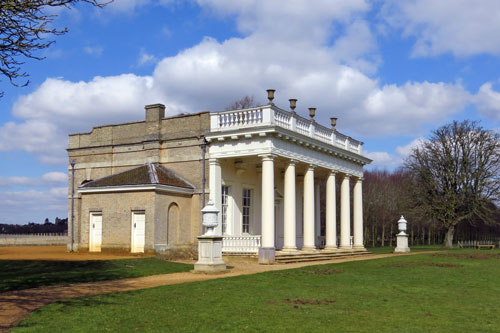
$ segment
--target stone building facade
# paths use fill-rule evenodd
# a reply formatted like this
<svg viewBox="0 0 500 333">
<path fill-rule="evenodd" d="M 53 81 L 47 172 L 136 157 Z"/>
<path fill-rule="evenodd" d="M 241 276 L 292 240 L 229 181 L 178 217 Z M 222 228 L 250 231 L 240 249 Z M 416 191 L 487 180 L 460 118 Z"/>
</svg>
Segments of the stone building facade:
<svg viewBox="0 0 500 333">
<path fill-rule="evenodd" d="M 246 109 L 217 112 L 204 112 L 165 118 L 163 104 L 146 106 L 146 121 L 96 127 L 89 133 L 71 135 L 68 151 L 70 160 L 75 160 L 75 184 L 79 187 L 75 196 L 75 242 L 78 248 L 95 251 L 107 248 L 118 248 L 133 252 L 152 251 L 158 252 L 192 246 L 202 231 L 200 210 L 203 204 L 203 193 L 221 210 L 217 232 L 223 236 L 223 252 L 230 254 L 258 254 L 262 263 L 273 262 L 277 250 L 282 253 L 313 252 L 317 251 L 344 252 L 363 251 L 362 178 L 364 165 L 371 161 L 362 155 L 362 143 L 337 131 L 335 117 L 329 128 L 315 122 L 315 109 L 309 108 L 309 119 L 295 113 L 295 100 L 291 100 L 290 111 L 282 109 L 273 104 L 273 92 L 269 90 L 269 104 Z M 100 242 L 99 248 L 95 247 L 95 239 Z"/>
</svg>

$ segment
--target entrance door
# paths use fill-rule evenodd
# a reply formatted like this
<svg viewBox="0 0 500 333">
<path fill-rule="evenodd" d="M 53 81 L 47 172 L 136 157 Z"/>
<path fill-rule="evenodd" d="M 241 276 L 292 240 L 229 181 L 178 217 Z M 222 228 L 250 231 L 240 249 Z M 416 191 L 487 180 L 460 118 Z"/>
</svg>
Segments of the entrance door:
<svg viewBox="0 0 500 333">
<path fill-rule="evenodd" d="M 89 244 L 89 252 L 101 252 L 102 234 L 102 213 L 90 213 L 90 221 Z"/>
<path fill-rule="evenodd" d="M 132 235 L 131 253 L 143 253 L 145 244 L 145 213 L 132 213 Z"/>
</svg>

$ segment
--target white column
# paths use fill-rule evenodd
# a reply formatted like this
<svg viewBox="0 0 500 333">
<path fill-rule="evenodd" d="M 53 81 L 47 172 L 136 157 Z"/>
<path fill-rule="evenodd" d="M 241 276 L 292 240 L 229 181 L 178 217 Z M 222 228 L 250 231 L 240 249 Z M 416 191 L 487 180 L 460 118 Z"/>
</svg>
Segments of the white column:
<svg viewBox="0 0 500 333">
<path fill-rule="evenodd" d="M 304 219 L 303 217 L 304 223 L 303 246 L 302 250 L 315 250 L 314 227 L 315 218 L 314 203 L 314 168 L 311 164 L 307 170 L 304 177 Z"/>
<path fill-rule="evenodd" d="M 292 251 L 296 250 L 296 182 L 295 165 L 295 161 L 291 160 L 289 163 L 285 171 L 284 198 L 284 246 L 283 250 Z"/>
<path fill-rule="evenodd" d="M 209 197 L 212 202 L 214 202 L 216 208 L 220 211 L 222 210 L 222 199 L 221 194 L 222 190 L 221 175 L 221 167 L 218 159 L 209 159 L 209 182 L 210 192 Z M 214 229 L 217 235 L 222 235 L 222 215 L 218 213 L 218 226 Z"/>
<path fill-rule="evenodd" d="M 354 233 L 353 248 L 356 249 L 364 249 L 363 238 L 363 216 L 362 193 L 362 178 L 358 178 L 354 186 L 353 193 L 353 235 Z"/>
<path fill-rule="evenodd" d="M 261 204 L 262 242 L 261 244 L 262 248 L 275 249 L 275 232 L 274 209 L 275 205 L 274 192 L 274 156 L 270 154 L 262 156 L 262 189 L 261 198 L 262 202 Z"/>
<path fill-rule="evenodd" d="M 321 227 L 320 200 L 320 183 L 317 179 L 315 182 L 315 193 L 314 195 L 315 203 L 315 243 L 317 249 L 321 246 L 319 237 L 321 234 Z"/>
<path fill-rule="evenodd" d="M 332 171 L 329 176 L 327 180 L 326 189 L 326 242 L 325 249 L 330 250 L 337 248 L 336 221 L 336 198 L 335 177 L 335 173 L 336 172 Z"/>
<path fill-rule="evenodd" d="M 341 186 L 341 203 L 340 230 L 340 249 L 345 250 L 350 250 L 350 194 L 349 175 L 345 175 L 342 181 Z"/>
</svg>

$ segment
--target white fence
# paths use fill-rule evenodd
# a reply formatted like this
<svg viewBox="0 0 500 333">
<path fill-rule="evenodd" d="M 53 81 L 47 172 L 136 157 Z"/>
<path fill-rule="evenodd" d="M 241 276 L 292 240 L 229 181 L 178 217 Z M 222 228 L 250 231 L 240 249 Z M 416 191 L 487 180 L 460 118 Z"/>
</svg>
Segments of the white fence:
<svg viewBox="0 0 500 333">
<path fill-rule="evenodd" d="M 247 235 L 245 236 L 223 236 L 223 242 L 222 253 L 258 253 L 258 249 L 260 248 L 261 242 L 261 235 Z"/>
<path fill-rule="evenodd" d="M 42 245 L 66 245 L 69 240 L 67 233 L 38 233 L 36 234 L 0 234 L 0 246 L 19 246 Z"/>
<path fill-rule="evenodd" d="M 462 241 L 458 241 L 457 243 L 459 248 L 474 248 L 478 245 L 495 245 L 499 247 L 500 247 L 500 241 L 488 240 L 482 240 L 478 241 L 474 240 L 466 240 Z"/>
</svg>

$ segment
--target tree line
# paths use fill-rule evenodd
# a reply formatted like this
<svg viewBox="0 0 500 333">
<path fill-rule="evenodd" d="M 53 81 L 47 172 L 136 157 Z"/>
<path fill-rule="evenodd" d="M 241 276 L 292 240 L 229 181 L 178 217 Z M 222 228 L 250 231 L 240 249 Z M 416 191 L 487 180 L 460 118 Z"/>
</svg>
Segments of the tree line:
<svg viewBox="0 0 500 333">
<path fill-rule="evenodd" d="M 363 192 L 364 197 L 365 239 L 367 246 L 393 246 L 399 217 L 403 214 L 408 222 L 409 245 L 440 244 L 451 248 L 455 238 L 462 240 L 492 240 L 500 235 L 500 210 L 498 206 L 500 199 L 500 136 L 495 132 L 482 128 L 477 122 L 465 120 L 461 122 L 455 121 L 432 132 L 430 138 L 414 148 L 402 167 L 392 172 L 384 171 L 368 171 L 364 173 Z"/>
<path fill-rule="evenodd" d="M 63 219 L 56 217 L 54 223 L 50 222 L 50 221 L 47 217 L 43 224 L 30 222 L 26 224 L 22 225 L 10 224 L 0 224 L 0 234 L 26 234 L 49 233 L 63 233 L 67 232 L 68 228 L 68 219 L 63 217 Z"/>
</svg>

